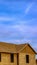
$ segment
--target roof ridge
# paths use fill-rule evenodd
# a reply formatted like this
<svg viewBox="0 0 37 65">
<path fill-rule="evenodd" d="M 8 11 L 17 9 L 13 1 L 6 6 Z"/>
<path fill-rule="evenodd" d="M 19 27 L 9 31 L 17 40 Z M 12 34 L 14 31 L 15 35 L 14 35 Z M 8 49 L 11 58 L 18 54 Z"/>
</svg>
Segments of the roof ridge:
<svg viewBox="0 0 37 65">
<path fill-rule="evenodd" d="M 27 44 L 28 45 L 30 43 L 26 43 L 18 44 L 6 42 L 0 42 L 1 43 L 8 44 L 13 45 L 11 44 L 16 45 L 23 45 Z"/>
<path fill-rule="evenodd" d="M 6 42 L 0 42 L 2 44 L 3 43 L 4 44 L 8 44 L 13 45 L 11 44 L 15 45 L 17 44 Z"/>
</svg>

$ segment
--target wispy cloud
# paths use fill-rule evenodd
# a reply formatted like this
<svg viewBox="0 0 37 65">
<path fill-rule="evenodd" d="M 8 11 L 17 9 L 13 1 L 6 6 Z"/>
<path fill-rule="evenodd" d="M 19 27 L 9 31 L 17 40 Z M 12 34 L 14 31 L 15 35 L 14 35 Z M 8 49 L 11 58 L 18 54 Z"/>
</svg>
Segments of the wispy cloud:
<svg viewBox="0 0 37 65">
<path fill-rule="evenodd" d="M 0 21 L 3 21 L 1 22 L 6 21 L 11 21 L 15 20 L 15 17 L 8 17 L 2 16 L 4 17 L 0 17 Z"/>
<path fill-rule="evenodd" d="M 0 25 L 0 37 L 5 38 L 11 38 L 15 37 L 13 38 L 20 37 L 18 38 L 23 37 L 24 38 L 25 37 L 29 38 L 30 37 L 35 37 L 37 33 L 36 29 L 37 31 L 37 25 L 36 27 L 34 26 L 30 27 L 32 26 L 22 25 L 7 25 L 9 26 L 5 25 Z"/>
<path fill-rule="evenodd" d="M 27 7 L 25 11 L 25 14 L 29 14 L 27 13 L 29 12 L 31 8 L 34 3 L 30 3 Z"/>
</svg>

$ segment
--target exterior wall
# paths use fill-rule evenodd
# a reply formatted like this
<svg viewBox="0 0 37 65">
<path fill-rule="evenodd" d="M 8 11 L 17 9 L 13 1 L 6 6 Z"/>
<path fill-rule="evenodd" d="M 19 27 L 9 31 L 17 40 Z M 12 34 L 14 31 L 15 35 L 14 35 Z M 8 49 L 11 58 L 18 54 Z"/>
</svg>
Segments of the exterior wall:
<svg viewBox="0 0 37 65">
<path fill-rule="evenodd" d="M 32 54 L 28 54 L 29 56 L 29 63 L 26 63 L 26 54 L 24 53 L 20 53 L 19 56 L 19 65 L 36 65 L 35 57 L 36 56 Z"/>
<path fill-rule="evenodd" d="M 36 65 L 35 54 L 29 46 L 25 46 L 27 47 L 22 50 L 21 51 L 19 54 L 18 63 L 19 61 L 18 65 Z M 1 53 L 1 60 L 0 65 L 17 65 L 17 54 L 14 54 L 14 61 L 15 62 L 11 63 L 10 54 L 6 53 Z M 26 63 L 26 55 L 29 55 L 29 63 Z"/>
<path fill-rule="evenodd" d="M 36 65 L 35 54 L 32 50 L 32 49 L 27 46 L 26 48 L 22 50 L 19 54 L 19 65 Z M 29 63 L 26 63 L 26 55 L 29 55 Z"/>
<path fill-rule="evenodd" d="M 11 63 L 10 54 L 2 53 L 1 54 L 1 60 L 0 65 L 17 65 L 17 54 L 14 54 L 14 61 L 15 62 Z"/>
</svg>

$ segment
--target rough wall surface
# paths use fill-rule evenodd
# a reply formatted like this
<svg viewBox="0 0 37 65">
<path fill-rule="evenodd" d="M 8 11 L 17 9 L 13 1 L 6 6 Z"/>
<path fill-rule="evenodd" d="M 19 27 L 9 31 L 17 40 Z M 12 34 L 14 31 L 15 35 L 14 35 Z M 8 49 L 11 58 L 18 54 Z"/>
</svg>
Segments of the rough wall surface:
<svg viewBox="0 0 37 65">
<path fill-rule="evenodd" d="M 11 63 L 10 54 L 2 53 L 1 54 L 1 60 L 0 65 L 17 65 L 17 56 L 18 55 L 14 54 L 14 61 L 15 62 Z"/>
<path fill-rule="evenodd" d="M 29 56 L 29 63 L 26 63 L 26 54 L 24 53 L 20 53 L 19 56 L 19 65 L 36 65 L 35 56 L 35 55 L 31 54 L 33 55 L 29 54 L 28 53 Z"/>
<path fill-rule="evenodd" d="M 22 50 L 19 54 L 19 65 L 36 65 L 35 54 L 30 47 L 27 46 L 26 48 Z M 26 63 L 26 55 L 29 55 L 29 63 Z"/>
</svg>

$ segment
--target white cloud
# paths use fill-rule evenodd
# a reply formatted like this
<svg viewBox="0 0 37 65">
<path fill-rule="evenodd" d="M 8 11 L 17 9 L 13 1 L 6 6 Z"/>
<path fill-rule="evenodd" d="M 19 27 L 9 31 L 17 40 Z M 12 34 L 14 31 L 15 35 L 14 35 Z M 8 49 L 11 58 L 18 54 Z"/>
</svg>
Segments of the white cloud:
<svg viewBox="0 0 37 65">
<path fill-rule="evenodd" d="M 0 17 L 0 21 L 3 21 L 1 22 L 6 21 L 12 21 L 16 19 L 13 17 L 6 17 L 2 16 L 4 17 Z"/>
<path fill-rule="evenodd" d="M 31 8 L 34 3 L 30 3 L 27 7 L 25 11 L 25 14 L 29 14 L 27 13 L 29 12 Z"/>
<path fill-rule="evenodd" d="M 22 20 L 22 25 L 21 22 L 19 22 L 18 19 L 17 22 L 19 22 L 20 24 L 16 24 L 16 25 L 3 25 L 3 24 L 0 24 L 0 40 L 7 41 L 7 42 L 13 42 L 13 43 L 24 43 L 24 42 L 31 42 L 32 43 L 33 41 L 32 41 L 34 39 L 30 40 L 29 38 L 36 37 L 37 34 L 37 26 L 29 26 L 29 25 L 24 24 L 24 22 L 28 22 L 28 21 L 25 21 L 23 22 Z M 7 20 L 9 21 L 9 20 L 11 21 L 11 20 L 14 20 L 15 19 L 9 18 L 9 17 L 0 17 L 0 19 L 3 22 L 3 21 L 7 21 Z M 31 20 L 29 20 L 30 22 L 33 22 L 34 19 Z M 16 38 L 18 38 L 16 39 Z M 15 18 L 16 19 L 16 18 Z M 5 20 L 4 20 L 5 19 Z M 15 22 L 15 21 L 14 22 Z M 34 40 L 35 41 L 35 40 Z"/>
<path fill-rule="evenodd" d="M 5 26 L 7 25 L 3 26 L 5 25 L 0 25 L 0 35 L 3 36 L 13 37 L 20 36 L 20 35 L 25 37 L 26 35 L 26 37 L 30 37 L 28 36 L 32 37 L 33 36 L 34 37 L 37 33 L 37 25 L 36 27 L 34 26 L 30 27 L 32 26 L 22 25 L 11 25 Z M 25 35 L 25 36 L 24 36 L 24 35 Z"/>
</svg>

